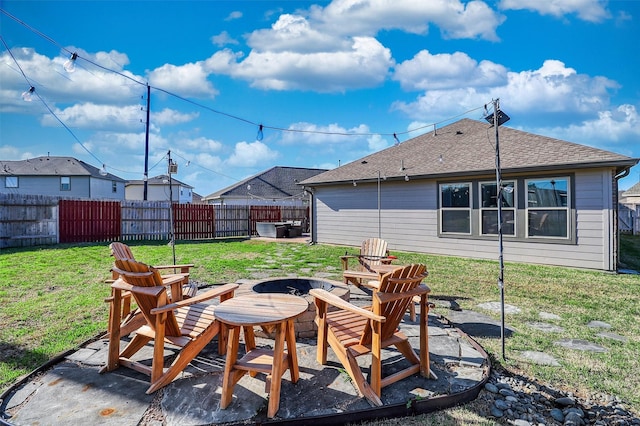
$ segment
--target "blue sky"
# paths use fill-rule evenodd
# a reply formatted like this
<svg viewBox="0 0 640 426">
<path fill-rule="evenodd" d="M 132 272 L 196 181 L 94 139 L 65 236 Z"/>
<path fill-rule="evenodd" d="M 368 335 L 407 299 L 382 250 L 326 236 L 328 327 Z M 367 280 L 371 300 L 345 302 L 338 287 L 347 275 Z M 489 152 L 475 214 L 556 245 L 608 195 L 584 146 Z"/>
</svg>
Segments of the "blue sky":
<svg viewBox="0 0 640 426">
<path fill-rule="evenodd" d="M 73 156 L 128 180 L 144 178 L 147 82 L 151 88 L 148 165 L 150 178 L 166 172 L 168 150 L 179 166 L 176 178 L 192 186 L 204 196 L 275 165 L 331 169 L 394 144 L 394 132 L 400 142 L 463 117 L 482 120 L 484 105 L 499 97 L 502 110 L 511 116 L 508 126 L 640 158 L 640 53 L 640 1 L 557 0 L 439 1 L 393 0 L 267 1 L 13 1 L 0 1 L 0 29 L 4 43 L 0 48 L 0 160 L 17 160 L 44 155 Z M 62 66 L 72 52 L 77 52 L 76 71 L 68 74 Z M 640 180 L 640 165 L 620 185 L 624 190 Z M 24 102 L 20 96 L 33 85 L 37 95 L 32 102 Z"/>
</svg>

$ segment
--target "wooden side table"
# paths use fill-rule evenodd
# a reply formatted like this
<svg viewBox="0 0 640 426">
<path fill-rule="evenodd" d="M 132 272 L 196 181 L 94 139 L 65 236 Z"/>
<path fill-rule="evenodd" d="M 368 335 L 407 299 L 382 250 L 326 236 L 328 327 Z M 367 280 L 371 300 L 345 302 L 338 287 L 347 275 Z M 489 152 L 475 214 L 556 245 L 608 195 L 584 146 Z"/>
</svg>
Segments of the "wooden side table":
<svg viewBox="0 0 640 426">
<path fill-rule="evenodd" d="M 279 408 L 281 378 L 285 371 L 289 369 L 292 383 L 297 383 L 299 376 L 299 371 L 295 341 L 294 319 L 306 311 L 309 304 L 304 298 L 287 294 L 262 293 L 236 297 L 226 300 L 215 308 L 215 317 L 228 329 L 228 341 L 221 402 L 221 409 L 225 408 L 231 403 L 233 388 L 244 374 L 248 373 L 254 378 L 258 372 L 267 373 L 266 390 L 270 395 L 267 416 L 273 419 Z M 256 348 L 252 326 L 262 326 L 268 328 L 275 327 L 275 336 L 274 349 Z M 246 353 L 242 358 L 238 359 L 240 328 L 244 329 Z"/>
</svg>

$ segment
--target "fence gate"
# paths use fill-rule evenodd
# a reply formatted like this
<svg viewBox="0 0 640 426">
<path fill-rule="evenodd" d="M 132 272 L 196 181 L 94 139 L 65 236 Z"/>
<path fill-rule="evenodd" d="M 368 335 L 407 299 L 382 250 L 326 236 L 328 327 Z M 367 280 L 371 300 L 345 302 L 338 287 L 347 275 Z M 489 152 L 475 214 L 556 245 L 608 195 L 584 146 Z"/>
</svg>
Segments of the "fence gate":
<svg viewBox="0 0 640 426">
<path fill-rule="evenodd" d="M 61 243 L 115 241 L 120 238 L 121 224 L 121 205 L 119 201 L 93 201 L 59 200 L 59 235 Z"/>
</svg>

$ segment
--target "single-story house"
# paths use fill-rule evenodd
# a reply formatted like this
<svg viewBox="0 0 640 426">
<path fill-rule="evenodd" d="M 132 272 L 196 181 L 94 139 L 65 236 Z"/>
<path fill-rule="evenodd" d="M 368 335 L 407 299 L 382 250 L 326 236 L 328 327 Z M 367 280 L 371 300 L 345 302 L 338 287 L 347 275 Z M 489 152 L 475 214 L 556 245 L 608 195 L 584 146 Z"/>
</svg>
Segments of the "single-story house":
<svg viewBox="0 0 640 426">
<path fill-rule="evenodd" d="M 42 156 L 30 159 L 17 161 L 8 161 L 0 160 L 0 192 L 16 194 L 56 196 L 66 198 L 80 198 L 125 200 L 125 180 L 73 157 Z"/>
<path fill-rule="evenodd" d="M 176 203 L 193 203 L 193 187 L 174 178 L 167 175 L 158 175 L 147 180 L 147 201 L 167 201 L 171 200 Z M 125 186 L 126 200 L 144 200 L 144 180 L 129 180 Z M 169 183 L 171 180 L 171 186 Z"/>
<path fill-rule="evenodd" d="M 496 129 L 488 123 L 464 119 L 300 182 L 312 195 L 312 242 L 359 246 L 368 237 L 380 237 L 388 241 L 390 249 L 485 259 L 498 259 L 496 159 Z M 639 160 L 603 150 L 500 126 L 498 130 L 502 178 L 502 204 L 504 260 L 511 261 L 616 271 L 618 259 L 618 227 L 617 223 L 618 183 Z"/>
<path fill-rule="evenodd" d="M 633 208 L 640 205 L 640 182 L 638 182 L 625 191 L 622 192 L 620 198 L 619 202 Z"/>
<path fill-rule="evenodd" d="M 301 207 L 308 206 L 309 196 L 298 183 L 326 171 L 325 169 L 276 166 L 204 197 L 203 201 L 208 204 L 229 205 L 278 206 L 288 206 Z"/>
</svg>

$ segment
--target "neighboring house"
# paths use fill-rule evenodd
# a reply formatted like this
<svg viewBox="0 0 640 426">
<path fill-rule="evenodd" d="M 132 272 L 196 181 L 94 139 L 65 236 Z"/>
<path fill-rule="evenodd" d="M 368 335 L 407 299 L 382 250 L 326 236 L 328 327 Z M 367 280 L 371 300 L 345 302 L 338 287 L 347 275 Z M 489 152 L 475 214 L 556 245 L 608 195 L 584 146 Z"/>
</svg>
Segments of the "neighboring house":
<svg viewBox="0 0 640 426">
<path fill-rule="evenodd" d="M 69 198 L 113 199 L 121 200 L 125 199 L 125 180 L 72 157 L 41 156 L 31 159 L 16 161 L 0 161 L 0 192 L 5 193 L 55 196 Z"/>
<path fill-rule="evenodd" d="M 622 192 L 620 198 L 619 202 L 633 208 L 640 205 L 640 181 L 627 190 Z"/>
<path fill-rule="evenodd" d="M 312 242 L 359 246 L 363 239 L 374 236 L 387 240 L 391 249 L 425 253 L 498 260 L 495 129 L 485 122 L 464 119 L 301 182 L 313 194 L 312 211 Z M 499 130 L 500 154 L 504 192 L 502 207 L 503 221 L 504 260 L 586 268 L 610 271 L 617 270 L 618 250 L 617 205 L 618 179 L 625 176 L 639 160 L 607 151 L 529 133 L 502 126 Z"/>
<path fill-rule="evenodd" d="M 309 196 L 299 184 L 299 182 L 326 171 L 326 169 L 288 167 L 276 166 L 233 185 L 213 193 L 203 198 L 203 201 L 209 204 L 240 205 L 251 205 L 258 206 L 263 205 L 308 206 Z"/>
<path fill-rule="evenodd" d="M 177 203 L 193 203 L 193 187 L 167 175 L 160 175 L 147 179 L 147 201 L 167 201 L 171 200 Z M 125 191 L 127 200 L 144 200 L 144 180 L 131 180 L 126 182 Z"/>
<path fill-rule="evenodd" d="M 636 234 L 640 233 L 640 182 L 634 185 L 626 191 L 621 192 L 619 199 L 619 221 L 620 231 L 623 232 Z"/>
</svg>

